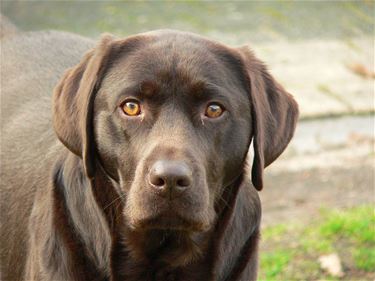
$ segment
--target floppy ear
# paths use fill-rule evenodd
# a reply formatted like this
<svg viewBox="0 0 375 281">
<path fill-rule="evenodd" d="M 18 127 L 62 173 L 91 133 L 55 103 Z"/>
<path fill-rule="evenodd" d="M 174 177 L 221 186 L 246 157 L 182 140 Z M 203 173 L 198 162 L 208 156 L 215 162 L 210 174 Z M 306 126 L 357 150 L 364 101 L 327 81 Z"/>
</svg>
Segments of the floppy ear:
<svg viewBox="0 0 375 281">
<path fill-rule="evenodd" d="M 250 85 L 251 116 L 252 114 L 254 158 L 252 168 L 252 180 L 254 187 L 258 190 L 263 189 L 263 169 L 269 165 L 284 151 L 291 139 L 294 133 L 298 116 L 298 105 L 290 94 L 286 92 L 282 86 L 276 82 L 267 70 L 264 64 L 257 59 L 247 47 L 241 47 L 239 49 L 244 65 L 247 77 L 247 81 Z"/>
<path fill-rule="evenodd" d="M 95 148 L 92 119 L 94 98 L 107 64 L 112 47 L 113 37 L 110 35 L 104 35 L 97 46 L 93 49 L 87 52 L 79 64 L 72 68 L 67 70 L 55 88 L 53 96 L 53 123 L 55 131 L 60 141 L 71 151 L 83 159 L 84 166 L 86 173 L 89 178 L 93 178 L 95 170 Z"/>
</svg>

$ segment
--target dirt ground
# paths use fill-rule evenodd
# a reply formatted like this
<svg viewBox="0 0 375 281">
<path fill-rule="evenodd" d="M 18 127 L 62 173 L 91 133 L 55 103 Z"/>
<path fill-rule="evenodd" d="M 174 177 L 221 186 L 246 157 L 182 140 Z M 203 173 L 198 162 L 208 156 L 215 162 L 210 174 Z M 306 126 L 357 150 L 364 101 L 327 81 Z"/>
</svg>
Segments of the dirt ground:
<svg viewBox="0 0 375 281">
<path fill-rule="evenodd" d="M 346 208 L 366 204 L 373 204 L 375 200 L 375 184 L 374 131 L 375 127 L 374 116 L 350 117 L 318 120 L 307 122 L 300 122 L 293 140 L 283 155 L 265 171 L 265 188 L 260 193 L 263 210 L 263 226 L 272 225 L 278 223 L 286 223 L 294 221 L 306 223 L 314 219 L 322 208 Z"/>
<path fill-rule="evenodd" d="M 284 172 L 268 176 L 268 183 L 266 187 L 260 194 L 263 210 L 263 226 L 267 226 L 279 223 L 298 222 L 302 222 L 306 223 L 317 217 L 321 208 L 345 208 L 352 207 L 364 204 L 373 204 L 374 200 L 374 161 L 368 157 L 363 157 L 361 163 L 357 163 L 350 167 L 342 168 L 315 168 L 298 172 Z"/>
</svg>

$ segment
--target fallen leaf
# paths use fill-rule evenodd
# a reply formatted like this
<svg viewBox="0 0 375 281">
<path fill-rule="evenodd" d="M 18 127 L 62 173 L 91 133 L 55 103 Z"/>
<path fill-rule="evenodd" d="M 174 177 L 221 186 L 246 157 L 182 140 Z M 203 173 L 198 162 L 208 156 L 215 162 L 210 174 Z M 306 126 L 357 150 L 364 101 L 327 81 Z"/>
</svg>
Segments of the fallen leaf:
<svg viewBox="0 0 375 281">
<path fill-rule="evenodd" d="M 364 78 L 370 79 L 373 78 L 374 80 L 375 76 L 375 72 L 374 71 L 367 68 L 367 67 L 362 64 L 358 63 L 350 63 L 352 64 L 347 64 L 347 66 L 351 71 L 360 76 Z"/>
<path fill-rule="evenodd" d="M 343 277 L 344 275 L 342 268 L 341 262 L 339 257 L 336 253 L 332 253 L 334 254 L 320 256 L 319 259 L 320 264 L 321 268 L 330 274 L 331 276 L 336 277 Z"/>
</svg>

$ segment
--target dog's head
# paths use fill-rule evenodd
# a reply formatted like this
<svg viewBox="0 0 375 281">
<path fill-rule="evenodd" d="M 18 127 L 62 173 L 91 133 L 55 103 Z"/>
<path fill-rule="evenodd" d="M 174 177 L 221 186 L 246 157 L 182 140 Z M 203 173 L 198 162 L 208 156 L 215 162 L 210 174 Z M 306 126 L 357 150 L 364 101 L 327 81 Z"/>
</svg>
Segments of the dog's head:
<svg viewBox="0 0 375 281">
<path fill-rule="evenodd" d="M 225 188 L 235 181 L 243 172 L 249 145 L 253 139 L 254 155 L 252 170 L 253 185 L 259 190 L 263 188 L 262 170 L 274 161 L 283 151 L 293 135 L 298 114 L 297 105 L 291 96 L 273 79 L 264 66 L 246 47 L 232 48 L 189 33 L 170 31 L 157 31 L 134 36 L 121 40 L 115 39 L 108 35 L 104 36 L 98 46 L 87 53 L 81 62 L 67 72 L 54 90 L 54 127 L 59 138 L 68 149 L 82 158 L 87 176 L 93 179 L 99 166 L 117 183 L 121 192 L 126 200 L 124 214 L 130 226 L 136 229 L 174 229 L 199 231 L 209 228 L 215 217 L 215 202 L 219 200 Z"/>
</svg>

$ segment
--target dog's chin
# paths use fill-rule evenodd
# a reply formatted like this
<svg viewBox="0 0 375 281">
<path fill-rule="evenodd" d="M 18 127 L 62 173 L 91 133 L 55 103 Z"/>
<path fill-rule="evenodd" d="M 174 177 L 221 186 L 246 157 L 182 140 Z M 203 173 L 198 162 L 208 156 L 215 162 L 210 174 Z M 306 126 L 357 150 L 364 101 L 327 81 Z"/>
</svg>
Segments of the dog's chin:
<svg viewBox="0 0 375 281">
<path fill-rule="evenodd" d="M 210 229 L 210 225 L 208 222 L 198 221 L 191 219 L 182 217 L 177 214 L 160 214 L 162 215 L 152 216 L 136 220 L 132 220 L 130 223 L 131 228 L 135 230 L 159 230 L 172 231 L 195 232 L 204 232 Z"/>
</svg>

